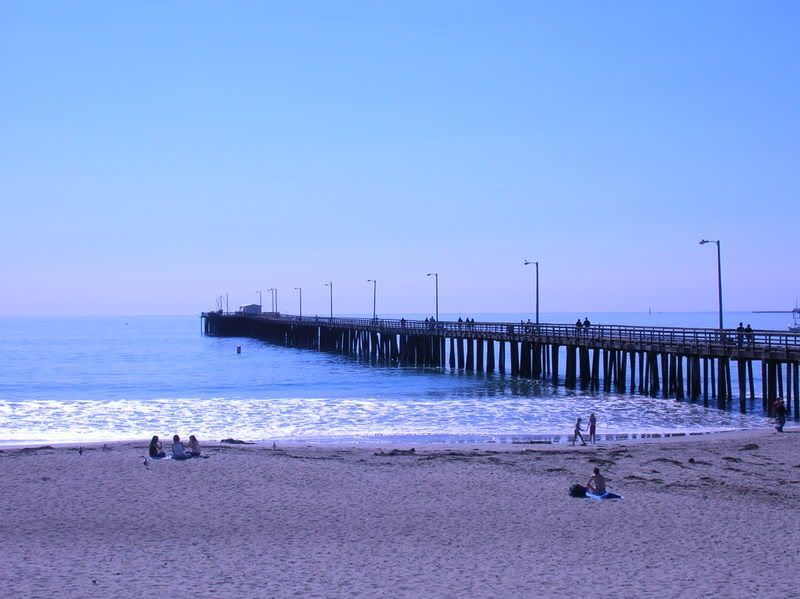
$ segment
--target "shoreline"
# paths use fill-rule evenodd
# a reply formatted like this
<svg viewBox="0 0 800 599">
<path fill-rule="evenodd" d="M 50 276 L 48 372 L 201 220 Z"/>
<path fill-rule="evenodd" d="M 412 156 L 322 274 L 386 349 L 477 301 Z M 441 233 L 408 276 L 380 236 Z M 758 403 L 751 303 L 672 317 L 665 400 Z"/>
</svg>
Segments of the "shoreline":
<svg viewBox="0 0 800 599">
<path fill-rule="evenodd" d="M 236 443 L 226 443 L 219 439 L 200 439 L 202 446 L 272 448 L 273 443 L 282 448 L 310 447 L 335 449 L 339 448 L 378 449 L 385 447 L 398 448 L 413 446 L 423 448 L 438 449 L 463 448 L 468 445 L 484 448 L 519 448 L 572 446 L 571 435 L 520 435 L 521 440 L 513 440 L 514 435 L 498 436 L 508 440 L 449 440 L 435 441 L 427 440 L 422 436 L 407 440 L 389 438 L 382 440 L 373 437 L 360 440 L 350 438 L 302 439 L 273 439 L 256 441 L 234 437 Z M 764 427 L 751 429 L 656 432 L 650 433 L 612 433 L 598 434 L 595 445 L 587 443 L 587 447 L 608 447 L 618 444 L 662 443 L 680 441 L 734 438 L 778 434 L 774 427 Z M 122 439 L 94 440 L 85 442 L 75 441 L 54 442 L 38 441 L 0 442 L 0 451 L 12 451 L 16 449 L 35 449 L 44 447 L 74 449 L 82 448 L 120 447 L 143 445 L 146 449 L 150 438 Z M 784 434 L 800 433 L 800 424 L 787 422 L 784 428 Z M 171 444 L 171 439 L 165 436 L 160 438 L 166 450 Z M 578 442 L 574 447 L 581 447 Z"/>
</svg>

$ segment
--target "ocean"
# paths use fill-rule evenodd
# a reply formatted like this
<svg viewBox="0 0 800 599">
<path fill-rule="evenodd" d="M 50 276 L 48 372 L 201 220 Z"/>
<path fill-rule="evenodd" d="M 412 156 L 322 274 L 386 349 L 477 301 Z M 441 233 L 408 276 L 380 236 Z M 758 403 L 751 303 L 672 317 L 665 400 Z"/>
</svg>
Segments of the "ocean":
<svg viewBox="0 0 800 599">
<path fill-rule="evenodd" d="M 590 392 L 507 376 L 370 365 L 346 355 L 282 347 L 251 339 L 204 337 L 201 332 L 199 315 L 187 316 L 44 317 L 0 318 L 0 444 L 116 441 L 195 434 L 201 439 L 234 438 L 262 442 L 445 443 L 566 439 L 577 417 L 597 413 L 599 434 L 651 435 L 677 431 L 694 432 L 755 428 L 769 425 L 759 399 L 748 403 L 748 414 L 740 415 L 736 398 L 733 410 L 721 410 L 695 402 L 629 394 Z M 594 324 L 713 327 L 717 324 L 717 313 L 574 313 L 540 315 L 541 322 L 569 323 L 587 315 Z M 791 314 L 725 313 L 726 325 L 734 328 L 740 320 L 758 329 L 786 330 Z M 531 314 L 442 314 L 442 320 L 468 316 L 479 321 L 520 322 Z M 410 320 L 426 315 L 401 315 Z"/>
</svg>

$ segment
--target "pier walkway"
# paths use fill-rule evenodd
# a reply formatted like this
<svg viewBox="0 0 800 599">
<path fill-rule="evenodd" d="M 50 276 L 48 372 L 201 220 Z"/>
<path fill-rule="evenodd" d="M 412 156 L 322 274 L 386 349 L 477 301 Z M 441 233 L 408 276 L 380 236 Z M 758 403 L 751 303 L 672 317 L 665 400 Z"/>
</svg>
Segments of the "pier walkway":
<svg viewBox="0 0 800 599">
<path fill-rule="evenodd" d="M 625 392 L 693 400 L 715 398 L 719 407 L 727 407 L 737 394 L 740 411 L 745 412 L 748 399 L 755 400 L 754 362 L 760 370 L 760 398 L 767 413 L 778 396 L 785 399 L 795 420 L 800 416 L 800 333 L 760 330 L 745 334 L 729 329 L 595 325 L 584 328 L 574 324 L 434 321 L 394 319 L 303 317 L 273 313 L 258 314 L 211 312 L 202 314 L 204 334 L 212 336 L 237 336 L 257 338 L 284 345 L 342 352 L 381 363 L 405 366 L 432 367 L 543 379 L 572 388 Z M 737 393 L 732 386 L 731 364 L 737 372 Z"/>
</svg>

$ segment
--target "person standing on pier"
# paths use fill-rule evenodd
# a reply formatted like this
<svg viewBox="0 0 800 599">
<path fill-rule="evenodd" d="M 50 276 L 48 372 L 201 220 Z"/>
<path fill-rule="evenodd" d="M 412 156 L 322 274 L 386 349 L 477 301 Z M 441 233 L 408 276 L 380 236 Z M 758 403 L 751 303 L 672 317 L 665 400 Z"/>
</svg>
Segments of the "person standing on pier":
<svg viewBox="0 0 800 599">
<path fill-rule="evenodd" d="M 589 418 L 588 427 L 589 441 L 592 445 L 596 443 L 596 417 L 594 413 L 591 413 Z"/>
<path fill-rule="evenodd" d="M 585 318 L 583 323 L 584 331 L 584 335 L 588 337 L 591 324 L 588 318 L 589 317 Z"/>
<path fill-rule="evenodd" d="M 580 318 L 577 319 L 575 326 L 576 330 L 576 334 L 577 336 L 581 336 L 582 330 L 582 322 Z"/>
<path fill-rule="evenodd" d="M 752 348 L 754 344 L 754 334 L 750 324 L 745 327 L 745 335 L 747 342 L 748 348 Z"/>
<path fill-rule="evenodd" d="M 743 346 L 745 330 L 741 321 L 736 329 L 737 346 L 741 349 Z"/>
<path fill-rule="evenodd" d="M 581 427 L 582 419 L 578 417 L 575 424 L 572 445 L 574 446 L 577 439 L 580 438 L 583 447 L 587 445 L 582 435 L 582 425 Z"/>
</svg>

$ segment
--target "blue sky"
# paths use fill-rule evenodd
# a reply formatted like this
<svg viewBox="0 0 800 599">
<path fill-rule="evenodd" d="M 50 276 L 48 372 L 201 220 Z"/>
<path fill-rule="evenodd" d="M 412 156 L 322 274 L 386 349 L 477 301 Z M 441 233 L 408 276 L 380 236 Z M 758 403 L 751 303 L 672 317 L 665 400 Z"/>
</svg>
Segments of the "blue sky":
<svg viewBox="0 0 800 599">
<path fill-rule="evenodd" d="M 297 311 L 297 287 L 303 287 L 304 313 L 327 313 L 328 280 L 334 281 L 336 311 L 367 314 L 372 308 L 371 278 L 379 280 L 379 313 L 433 312 L 433 282 L 425 273 L 440 272 L 440 312 L 517 312 L 531 309 L 532 270 L 522 260 L 540 260 L 541 311 L 716 310 L 716 256 L 713 246 L 698 246 L 700 238 L 722 239 L 724 302 L 728 309 L 789 308 L 799 296 L 797 242 L 800 167 L 800 4 L 793 2 L 546 3 L 542 2 L 236 2 L 2 2 L 0 6 L 0 250 L 2 254 L 0 314 L 177 314 L 213 308 L 216 296 L 227 293 L 233 306 L 258 300 L 256 290 L 277 287 L 282 311 Z"/>
</svg>

